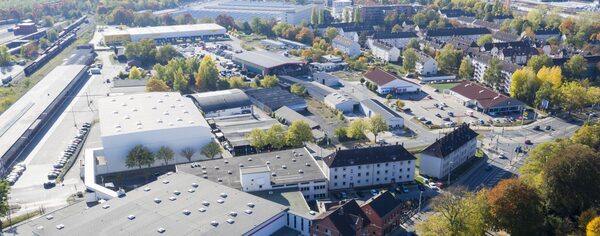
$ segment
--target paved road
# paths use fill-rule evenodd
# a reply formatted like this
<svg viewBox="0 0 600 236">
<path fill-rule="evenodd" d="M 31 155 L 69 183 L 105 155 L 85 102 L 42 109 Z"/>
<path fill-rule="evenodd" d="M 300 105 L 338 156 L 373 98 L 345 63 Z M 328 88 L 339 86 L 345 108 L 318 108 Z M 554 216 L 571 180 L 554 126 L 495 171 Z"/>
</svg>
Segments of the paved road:
<svg viewBox="0 0 600 236">
<path fill-rule="evenodd" d="M 66 176 L 63 182 L 64 186 L 58 186 L 48 190 L 43 188 L 42 184 L 60 153 L 73 137 L 78 128 L 85 122 L 91 122 L 97 119 L 97 100 L 105 96 L 110 90 L 110 85 L 103 82 L 115 76 L 124 67 L 111 65 L 107 52 L 99 52 L 99 57 L 104 63 L 104 68 L 101 75 L 92 76 L 73 99 L 71 103 L 65 104 L 66 108 L 41 139 L 39 143 L 26 158 L 28 168 L 20 179 L 15 183 L 10 194 L 10 204 L 20 204 L 22 208 L 17 214 L 43 207 L 47 210 L 55 209 L 67 205 L 66 199 L 70 195 L 85 189 L 83 183 L 79 177 L 79 165 L 75 164 Z M 85 147 L 100 146 L 98 131 L 96 126 L 94 126 L 86 142 Z"/>
</svg>

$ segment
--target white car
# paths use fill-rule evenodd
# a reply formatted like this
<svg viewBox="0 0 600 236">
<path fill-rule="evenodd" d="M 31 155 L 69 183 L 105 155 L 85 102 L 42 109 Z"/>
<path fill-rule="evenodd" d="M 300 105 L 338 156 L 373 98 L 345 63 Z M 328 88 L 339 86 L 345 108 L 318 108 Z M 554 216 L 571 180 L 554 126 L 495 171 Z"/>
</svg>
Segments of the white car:
<svg viewBox="0 0 600 236">
<path fill-rule="evenodd" d="M 427 185 L 430 187 L 430 188 L 435 190 L 438 189 L 438 188 L 435 183 L 431 182 Z"/>
</svg>

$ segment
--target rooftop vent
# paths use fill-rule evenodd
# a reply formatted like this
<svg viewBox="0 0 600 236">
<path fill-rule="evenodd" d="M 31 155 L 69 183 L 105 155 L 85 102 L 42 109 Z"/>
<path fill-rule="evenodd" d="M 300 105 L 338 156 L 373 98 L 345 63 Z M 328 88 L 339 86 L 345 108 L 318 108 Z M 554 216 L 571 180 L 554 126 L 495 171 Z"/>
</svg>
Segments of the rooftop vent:
<svg viewBox="0 0 600 236">
<path fill-rule="evenodd" d="M 142 129 L 144 127 L 140 125 L 139 126 L 138 124 L 137 129 Z"/>
<path fill-rule="evenodd" d="M 178 116 L 177 121 L 183 121 L 183 119 L 179 117 Z"/>
<path fill-rule="evenodd" d="M 152 110 L 156 110 L 157 108 L 158 107 L 154 106 L 153 105 Z"/>
<path fill-rule="evenodd" d="M 129 100 L 133 100 L 135 99 L 131 96 L 130 95 Z"/>
<path fill-rule="evenodd" d="M 175 105 L 171 104 L 173 105 L 170 105 L 170 108 L 175 108 Z"/>
<path fill-rule="evenodd" d="M 174 126 L 174 123 L 170 122 L 169 125 L 170 126 Z"/>
<path fill-rule="evenodd" d="M 223 180 L 220 178 L 217 179 L 218 182 L 222 182 Z"/>
<path fill-rule="evenodd" d="M 303 170 L 299 169 L 301 170 L 298 170 L 298 173 L 302 174 L 303 172 L 304 174 Z"/>
<path fill-rule="evenodd" d="M 147 187 L 143 189 L 145 190 L 143 191 L 147 192 L 151 190 L 149 187 Z"/>
<path fill-rule="evenodd" d="M 229 218 L 226 222 L 230 224 L 233 224 L 235 221 L 234 220 L 230 218 L 230 220 Z"/>
<path fill-rule="evenodd" d="M 137 125 L 139 126 L 142 125 L 141 121 L 137 121 L 136 124 Z"/>
<path fill-rule="evenodd" d="M 163 102 L 162 98 L 161 100 L 158 100 L 158 103 L 163 103 Z"/>
<path fill-rule="evenodd" d="M 198 211 L 201 212 L 206 212 L 206 209 L 204 208 L 199 208 Z"/>
<path fill-rule="evenodd" d="M 196 183 L 192 183 L 192 185 L 191 183 L 192 187 L 197 188 L 199 185 Z"/>
<path fill-rule="evenodd" d="M 217 201 L 218 203 L 223 204 L 225 202 L 224 199 L 218 199 Z"/>
<path fill-rule="evenodd" d="M 202 171 L 203 174 L 207 174 L 207 171 Z"/>
<path fill-rule="evenodd" d="M 133 112 L 137 112 L 139 110 L 137 108 L 133 108 L 132 110 Z"/>
<path fill-rule="evenodd" d="M 312 211 L 309 211 L 310 216 L 311 215 L 315 215 L 316 213 L 317 212 L 310 210 Z"/>
<path fill-rule="evenodd" d="M 195 124 L 195 121 L 189 121 L 189 124 Z"/>
<path fill-rule="evenodd" d="M 311 166 L 311 164 L 309 163 L 305 163 L 305 166 Z"/>
<path fill-rule="evenodd" d="M 124 107 L 128 105 L 126 103 L 122 103 L 122 104 L 120 105 Z"/>
<path fill-rule="evenodd" d="M 287 169 L 287 166 L 286 165 L 282 165 L 283 170 L 284 169 Z"/>
<path fill-rule="evenodd" d="M 206 179 L 209 177 L 205 174 L 204 176 L 203 174 L 203 178 Z"/>
<path fill-rule="evenodd" d="M 237 216 L 237 212 L 233 211 L 229 212 L 229 215 L 233 217 L 236 217 Z"/>
<path fill-rule="evenodd" d="M 229 169 L 227 173 L 229 174 L 233 174 L 234 173 L 230 170 Z"/>
<path fill-rule="evenodd" d="M 278 155 L 275 156 L 277 157 L 275 158 L 280 159 L 280 156 Z"/>
<path fill-rule="evenodd" d="M 158 118 L 157 123 L 163 123 L 163 122 L 160 118 L 159 120 Z"/>
<path fill-rule="evenodd" d="M 248 205 L 247 206 L 251 208 L 252 208 L 256 205 L 254 203 L 250 202 L 246 204 Z"/>
<path fill-rule="evenodd" d="M 172 196 L 170 197 L 169 198 L 170 201 L 175 201 L 177 198 L 173 196 Z"/>
<path fill-rule="evenodd" d="M 107 204 L 102 206 L 103 209 L 107 209 L 110 208 L 110 205 Z"/>
<path fill-rule="evenodd" d="M 251 161 L 252 161 L 252 157 L 251 159 L 250 157 L 246 160 Z"/>
<path fill-rule="evenodd" d="M 219 197 L 220 196 L 224 198 L 226 198 L 228 195 L 225 193 L 224 192 L 220 193 Z"/>
<path fill-rule="evenodd" d="M 116 102 L 116 100 L 117 99 L 113 98 L 112 97 L 111 102 Z"/>
<path fill-rule="evenodd" d="M 113 115 L 114 113 L 115 115 L 119 113 L 118 111 L 113 111 Z"/>
<path fill-rule="evenodd" d="M 195 189 L 191 188 L 187 190 L 189 191 L 187 192 L 191 193 L 195 192 Z"/>
<path fill-rule="evenodd" d="M 171 182 L 168 180 L 163 180 L 162 182 L 163 184 L 167 184 Z"/>
<path fill-rule="evenodd" d="M 162 228 L 158 228 L 157 231 L 159 233 L 164 233 L 166 230 L 165 229 L 161 227 Z"/>
<path fill-rule="evenodd" d="M 252 210 L 250 209 L 248 209 L 244 211 L 246 214 L 252 214 Z"/>
<path fill-rule="evenodd" d="M 270 165 L 270 161 L 266 161 L 266 164 L 269 165 Z"/>
<path fill-rule="evenodd" d="M 131 117 L 127 115 L 123 117 L 125 120 L 131 119 L 129 118 Z"/>
<path fill-rule="evenodd" d="M 190 215 L 191 213 L 191 211 L 190 211 L 186 209 L 181 212 L 185 215 Z"/>
<path fill-rule="evenodd" d="M 203 200 L 202 205 L 207 206 L 211 205 L 210 204 L 208 201 L 204 201 Z"/>
<path fill-rule="evenodd" d="M 130 215 L 127 217 L 130 221 L 131 220 L 135 219 L 135 215 Z"/>
<path fill-rule="evenodd" d="M 161 203 L 161 200 L 157 198 L 154 198 L 154 202 L 158 204 L 159 203 Z"/>
<path fill-rule="evenodd" d="M 170 112 L 166 111 L 162 114 L 165 115 L 169 115 L 169 113 Z"/>
<path fill-rule="evenodd" d="M 228 160 L 224 160 L 224 163 L 227 164 L 230 162 Z"/>
<path fill-rule="evenodd" d="M 244 167 L 244 164 L 240 163 L 239 166 L 240 167 Z"/>
<path fill-rule="evenodd" d="M 296 159 L 294 158 L 292 158 L 292 162 L 296 162 Z"/>
<path fill-rule="evenodd" d="M 116 124 L 115 127 L 117 129 L 121 128 L 121 125 L 120 124 Z"/>
<path fill-rule="evenodd" d="M 211 223 L 211 225 L 216 227 L 217 225 L 218 227 L 218 222 L 216 221 L 211 221 L 210 225 Z"/>
<path fill-rule="evenodd" d="M 188 114 L 189 113 L 188 110 L 183 110 L 184 115 L 185 114 Z"/>
<path fill-rule="evenodd" d="M 182 193 L 180 191 L 176 190 L 172 192 L 174 193 L 172 194 L 179 195 Z"/>
<path fill-rule="evenodd" d="M 277 173 L 273 172 L 272 171 L 271 176 L 275 177 L 277 175 L 275 174 Z"/>
</svg>

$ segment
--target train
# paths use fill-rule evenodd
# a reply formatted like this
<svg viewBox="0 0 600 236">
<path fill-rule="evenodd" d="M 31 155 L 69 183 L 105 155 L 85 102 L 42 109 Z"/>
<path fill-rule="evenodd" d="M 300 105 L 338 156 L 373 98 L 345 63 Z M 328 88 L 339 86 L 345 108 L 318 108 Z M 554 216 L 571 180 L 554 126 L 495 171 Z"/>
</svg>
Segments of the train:
<svg viewBox="0 0 600 236">
<path fill-rule="evenodd" d="M 69 25 L 59 33 L 59 39 L 42 52 L 34 61 L 29 64 L 24 68 L 24 72 L 26 76 L 29 76 L 42 67 L 51 59 L 64 49 L 74 42 L 77 38 L 76 32 L 80 29 L 80 25 L 87 21 L 87 17 L 88 16 L 84 15 L 73 23 Z"/>
</svg>

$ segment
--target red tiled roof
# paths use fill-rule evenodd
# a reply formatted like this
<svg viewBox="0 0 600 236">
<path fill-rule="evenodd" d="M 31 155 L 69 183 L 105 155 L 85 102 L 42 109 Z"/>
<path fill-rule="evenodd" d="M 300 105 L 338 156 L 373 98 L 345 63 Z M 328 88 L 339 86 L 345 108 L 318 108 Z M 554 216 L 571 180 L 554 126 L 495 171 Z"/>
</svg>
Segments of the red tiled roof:
<svg viewBox="0 0 600 236">
<path fill-rule="evenodd" d="M 513 100 L 516 102 L 520 103 L 520 101 L 511 98 L 505 95 L 496 92 L 479 84 L 472 82 L 466 81 L 452 88 L 451 90 L 459 94 L 472 100 L 476 100 L 482 107 L 487 108 L 492 107 L 509 99 Z"/>
<path fill-rule="evenodd" d="M 370 81 L 378 85 L 382 86 L 391 82 L 395 80 L 401 80 L 405 81 L 409 83 L 416 84 L 412 82 L 401 78 L 396 75 L 393 74 L 379 68 L 374 68 L 376 69 L 371 70 L 364 74 L 364 77 Z"/>
</svg>

